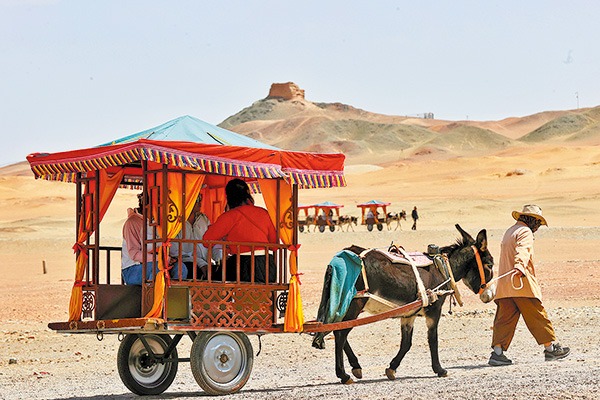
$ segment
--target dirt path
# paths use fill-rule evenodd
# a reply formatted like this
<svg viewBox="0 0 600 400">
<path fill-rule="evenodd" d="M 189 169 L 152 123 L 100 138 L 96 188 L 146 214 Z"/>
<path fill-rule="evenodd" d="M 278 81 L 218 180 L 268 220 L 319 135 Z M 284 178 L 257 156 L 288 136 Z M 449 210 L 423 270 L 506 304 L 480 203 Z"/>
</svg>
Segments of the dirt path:
<svg viewBox="0 0 600 400">
<path fill-rule="evenodd" d="M 557 362 L 544 362 L 541 348 L 537 346 L 521 320 L 513 346 L 507 354 L 516 362 L 513 366 L 497 368 L 487 367 L 494 306 L 481 304 L 475 295 L 465 293 L 466 306 L 450 315 L 446 304 L 440 327 L 440 358 L 450 374 L 445 378 L 437 378 L 431 370 L 424 321 L 417 320 L 413 346 L 398 370 L 397 379 L 389 382 L 383 371 L 397 351 L 400 337 L 398 320 L 389 320 L 354 329 L 350 339 L 363 367 L 364 378 L 354 385 L 341 385 L 334 374 L 333 340 L 327 340 L 326 350 L 312 349 L 309 335 L 289 334 L 262 336 L 260 355 L 255 357 L 252 376 L 240 394 L 223 398 L 266 399 L 290 398 L 297 399 L 442 399 L 446 398 L 495 399 L 594 399 L 600 397 L 600 260 L 593 252 L 582 252 L 580 248 L 596 248 L 600 240 L 600 230 L 595 228 L 571 228 L 568 232 L 558 229 L 541 232 L 536 243 L 539 262 L 538 273 L 543 286 L 546 305 L 561 342 L 572 348 L 572 356 Z M 24 259 L 8 251 L 2 252 L 3 261 L 21 262 L 28 280 L 4 280 L 0 286 L 0 340 L 2 351 L 0 358 L 0 399 L 120 399 L 137 398 L 121 384 L 116 368 L 117 336 L 107 334 L 101 342 L 91 335 L 58 334 L 47 329 L 48 321 L 65 320 L 71 280 L 71 254 L 58 245 L 55 250 L 48 249 L 48 259 L 65 258 L 64 267 L 51 263 L 53 269 L 43 276 L 38 258 Z M 448 244 L 457 236 L 453 231 L 381 232 L 375 235 L 362 230 L 355 233 L 302 234 L 302 288 L 306 320 L 315 317 L 319 299 L 324 268 L 334 252 L 352 243 L 374 247 L 402 237 L 402 243 L 408 250 L 419 249 L 428 243 Z M 194 381 L 188 364 L 181 363 L 175 383 L 160 398 L 194 398 L 206 396 Z M 489 230 L 493 255 L 502 230 Z M 185 339 L 178 349 L 181 357 L 189 354 L 190 341 Z M 573 238 L 573 245 L 556 247 L 556 242 L 565 237 Z M 27 247 L 27 242 L 15 241 L 7 248 L 20 250 Z M 258 337 L 251 336 L 255 355 L 259 348 Z"/>
</svg>

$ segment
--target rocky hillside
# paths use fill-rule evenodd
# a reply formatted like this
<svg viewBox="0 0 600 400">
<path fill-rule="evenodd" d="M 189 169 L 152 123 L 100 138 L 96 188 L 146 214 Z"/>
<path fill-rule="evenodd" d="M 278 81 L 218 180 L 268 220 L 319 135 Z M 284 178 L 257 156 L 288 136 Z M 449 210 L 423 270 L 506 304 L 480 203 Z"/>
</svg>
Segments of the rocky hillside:
<svg viewBox="0 0 600 400">
<path fill-rule="evenodd" d="M 498 121 L 449 121 L 377 114 L 339 103 L 316 103 L 306 100 L 302 89 L 290 82 L 285 84 L 274 84 L 266 99 L 259 100 L 223 121 L 220 126 L 282 148 L 305 151 L 342 152 L 347 155 L 349 162 L 367 162 L 380 164 L 406 157 L 432 155 L 448 157 L 475 154 L 480 155 L 493 153 L 515 145 L 555 142 L 566 145 L 579 145 L 600 144 L 600 107 L 566 111 L 548 111 L 520 118 L 513 117 Z"/>
</svg>

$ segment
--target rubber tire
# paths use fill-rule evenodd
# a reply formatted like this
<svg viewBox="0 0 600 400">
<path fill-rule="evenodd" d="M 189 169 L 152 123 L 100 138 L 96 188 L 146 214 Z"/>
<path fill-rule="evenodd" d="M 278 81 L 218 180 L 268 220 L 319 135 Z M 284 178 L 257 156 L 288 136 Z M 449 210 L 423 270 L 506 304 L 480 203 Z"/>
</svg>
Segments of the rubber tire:
<svg viewBox="0 0 600 400">
<path fill-rule="evenodd" d="M 335 231 L 336 227 L 335 225 L 330 225 L 329 228 L 330 231 L 333 232 Z"/>
<path fill-rule="evenodd" d="M 322 234 L 325 230 L 325 226 L 324 225 L 321 225 L 319 226 L 319 230 Z"/>
<path fill-rule="evenodd" d="M 144 360 L 144 356 L 148 354 L 144 345 L 137 334 L 130 334 L 125 336 L 119 347 L 117 358 L 117 366 L 120 377 L 125 386 L 132 392 L 139 395 L 159 395 L 169 388 L 175 378 L 178 368 L 178 361 L 161 364 L 156 363 L 149 366 L 142 366 L 141 364 Z M 155 354 L 163 354 L 172 341 L 170 336 L 166 335 L 148 334 L 143 335 Z M 174 359 L 178 359 L 177 349 L 174 348 L 169 358 Z"/>
<path fill-rule="evenodd" d="M 371 224 L 367 224 L 367 228 L 370 233 L 373 229 L 373 225 Z"/>
<path fill-rule="evenodd" d="M 304 230 L 304 226 L 303 225 L 299 225 L 299 227 L 298 227 L 300 232 L 303 232 Z"/>
<path fill-rule="evenodd" d="M 248 338 L 244 333 L 223 331 L 215 332 L 206 331 L 200 333 L 195 339 L 192 345 L 190 359 L 190 364 L 193 376 L 199 385 L 208 395 L 223 395 L 235 393 L 241 390 L 247 382 L 251 374 L 253 363 L 253 353 L 252 346 Z M 227 361 L 223 362 L 218 358 L 222 356 L 227 356 Z"/>
<path fill-rule="evenodd" d="M 377 227 L 378 231 L 382 231 L 383 229 L 383 224 L 377 224 Z"/>
</svg>

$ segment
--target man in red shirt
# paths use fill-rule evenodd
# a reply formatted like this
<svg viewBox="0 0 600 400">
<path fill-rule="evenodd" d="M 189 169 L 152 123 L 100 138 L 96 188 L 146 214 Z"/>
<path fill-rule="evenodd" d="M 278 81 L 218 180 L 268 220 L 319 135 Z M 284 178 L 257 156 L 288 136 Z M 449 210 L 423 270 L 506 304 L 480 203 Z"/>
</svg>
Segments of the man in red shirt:
<svg viewBox="0 0 600 400">
<path fill-rule="evenodd" d="M 231 242 L 260 243 L 274 244 L 278 243 L 276 231 L 267 210 L 254 205 L 254 200 L 246 183 L 240 179 L 233 179 L 226 184 L 227 211 L 217 218 L 214 224 L 210 225 L 204 235 L 202 240 L 225 240 Z M 251 272 L 252 255 L 254 255 L 254 282 L 266 282 L 266 274 L 268 269 L 269 282 L 277 282 L 277 270 L 273 254 L 262 246 L 238 245 L 236 246 L 228 246 L 227 250 L 230 255 L 226 263 L 226 279 L 230 281 L 237 281 L 237 255 L 240 254 L 240 281 L 251 282 Z"/>
</svg>

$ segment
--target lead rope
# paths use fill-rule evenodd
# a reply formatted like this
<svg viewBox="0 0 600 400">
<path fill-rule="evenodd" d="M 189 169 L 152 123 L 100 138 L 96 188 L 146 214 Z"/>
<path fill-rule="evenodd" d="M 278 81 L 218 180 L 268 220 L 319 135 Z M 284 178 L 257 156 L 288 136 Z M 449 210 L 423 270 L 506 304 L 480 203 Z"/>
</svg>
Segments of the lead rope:
<svg viewBox="0 0 600 400">
<path fill-rule="evenodd" d="M 497 277 L 492 279 L 487 283 L 486 287 L 488 287 L 493 283 L 507 276 L 511 275 L 511 284 L 514 290 L 520 290 L 524 287 L 522 275 L 518 277 L 520 283 L 519 287 L 516 287 L 514 283 L 514 277 L 516 276 L 517 272 L 518 271 L 512 270 L 509 271 Z"/>
</svg>

